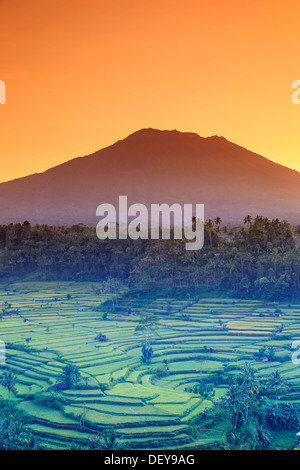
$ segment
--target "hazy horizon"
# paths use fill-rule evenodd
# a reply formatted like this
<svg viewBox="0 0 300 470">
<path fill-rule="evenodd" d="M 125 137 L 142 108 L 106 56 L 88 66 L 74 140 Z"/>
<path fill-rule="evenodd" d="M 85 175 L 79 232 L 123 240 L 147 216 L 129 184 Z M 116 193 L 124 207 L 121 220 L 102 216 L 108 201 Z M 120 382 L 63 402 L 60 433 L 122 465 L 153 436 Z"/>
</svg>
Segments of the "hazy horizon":
<svg viewBox="0 0 300 470">
<path fill-rule="evenodd" d="M 178 129 L 184 132 L 195 132 L 201 136 L 224 135 L 228 140 L 292 169 L 300 171 L 299 106 L 292 103 L 292 83 L 299 78 L 298 55 L 298 21 L 300 6 L 296 0 L 280 4 L 266 0 L 260 3 L 242 4 L 232 0 L 226 3 L 216 0 L 207 4 L 193 0 L 187 4 L 179 0 L 156 2 L 130 0 L 126 2 L 83 2 L 79 0 L 45 3 L 36 0 L 26 3 L 16 0 L 0 2 L 2 55 L 0 77 L 6 84 L 7 91 L 6 104 L 0 106 L 0 126 L 1 182 L 7 181 L 46 170 L 80 155 L 86 155 L 101 149 L 141 128 Z"/>
</svg>

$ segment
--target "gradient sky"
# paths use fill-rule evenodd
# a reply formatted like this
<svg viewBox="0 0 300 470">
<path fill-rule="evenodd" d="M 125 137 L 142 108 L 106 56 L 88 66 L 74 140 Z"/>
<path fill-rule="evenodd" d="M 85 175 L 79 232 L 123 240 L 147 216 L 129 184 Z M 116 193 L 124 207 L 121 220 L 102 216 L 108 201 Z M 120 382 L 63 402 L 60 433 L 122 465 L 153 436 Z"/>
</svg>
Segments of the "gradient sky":
<svg viewBox="0 0 300 470">
<path fill-rule="evenodd" d="M 292 82 L 300 78 L 300 0 L 271 1 L 265 0 L 246 2 L 239 0 L 97 0 L 0 0 L 0 79 L 7 83 L 7 105 L 0 105 L 0 182 L 44 170 L 70 159 L 87 154 L 109 145 L 135 131 L 147 127 L 196 132 L 202 136 L 219 135 L 277 162 L 300 171 L 300 106 L 292 103 Z"/>
</svg>

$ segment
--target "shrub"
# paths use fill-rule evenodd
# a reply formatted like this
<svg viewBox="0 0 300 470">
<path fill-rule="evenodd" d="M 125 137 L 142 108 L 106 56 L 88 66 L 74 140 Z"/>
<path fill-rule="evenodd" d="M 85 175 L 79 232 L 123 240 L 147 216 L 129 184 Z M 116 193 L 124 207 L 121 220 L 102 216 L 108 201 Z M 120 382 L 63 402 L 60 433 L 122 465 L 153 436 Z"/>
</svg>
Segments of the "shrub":
<svg viewBox="0 0 300 470">
<path fill-rule="evenodd" d="M 279 430 L 286 429 L 284 430 L 290 429 L 288 430 L 298 429 L 300 421 L 299 418 L 299 408 L 295 405 L 291 404 L 283 405 L 277 408 L 274 405 L 270 404 L 266 406 L 266 415 L 265 419 L 271 429 Z"/>
</svg>

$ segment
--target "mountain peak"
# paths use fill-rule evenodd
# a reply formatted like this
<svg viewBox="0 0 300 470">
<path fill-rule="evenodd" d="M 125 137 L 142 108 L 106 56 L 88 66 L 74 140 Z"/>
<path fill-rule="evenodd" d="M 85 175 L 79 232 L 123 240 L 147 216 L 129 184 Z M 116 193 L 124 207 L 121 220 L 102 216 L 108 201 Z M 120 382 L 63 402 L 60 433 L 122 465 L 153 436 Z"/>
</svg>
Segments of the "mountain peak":
<svg viewBox="0 0 300 470">
<path fill-rule="evenodd" d="M 138 130 L 129 135 L 127 138 L 138 137 L 143 137 L 148 136 L 152 137 L 159 136 L 170 136 L 168 137 L 176 136 L 193 135 L 199 137 L 200 137 L 198 134 L 190 132 L 185 132 L 179 131 L 176 129 L 171 130 L 167 130 L 167 129 L 163 130 L 155 128 L 142 128 Z"/>
<path fill-rule="evenodd" d="M 167 129 L 163 130 L 155 128 L 143 128 L 134 132 L 125 138 L 124 140 L 143 140 L 145 141 L 151 139 L 154 141 L 157 139 L 163 139 L 168 140 L 177 139 L 195 141 L 200 140 L 209 142 L 229 142 L 225 137 L 216 135 L 205 137 L 203 137 L 198 134 L 194 132 L 188 132 L 180 131 L 176 129 L 168 130 Z"/>
<path fill-rule="evenodd" d="M 177 130 L 162 130 L 144 127 L 121 140 L 88 156 L 76 158 L 42 173 L 0 184 L 0 223 L 22 222 L 28 219 L 31 223 L 66 224 L 82 222 L 93 225 L 97 223 L 96 210 L 99 204 L 106 203 L 118 204 L 119 195 L 127 195 L 129 203 L 142 203 L 148 205 L 155 203 L 205 204 L 205 218 L 221 217 L 225 223 L 241 222 L 246 215 L 263 215 L 270 218 L 282 218 L 299 224 L 300 174 L 265 158 L 227 140 L 222 136 L 202 137 L 193 132 L 181 132 Z"/>
</svg>

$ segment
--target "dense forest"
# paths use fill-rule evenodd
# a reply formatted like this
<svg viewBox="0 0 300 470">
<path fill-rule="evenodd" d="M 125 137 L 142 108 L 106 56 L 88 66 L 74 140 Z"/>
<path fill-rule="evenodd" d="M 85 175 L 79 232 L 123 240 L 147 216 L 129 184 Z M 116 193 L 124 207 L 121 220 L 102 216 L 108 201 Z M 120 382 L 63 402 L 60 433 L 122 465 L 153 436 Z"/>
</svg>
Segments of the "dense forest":
<svg viewBox="0 0 300 470">
<path fill-rule="evenodd" d="M 5 284 L 18 279 L 27 280 L 58 280 L 103 281 L 111 278 L 116 279 L 129 286 L 130 291 L 151 294 L 158 291 L 160 295 L 182 296 L 195 295 L 204 290 L 223 292 L 243 298 L 256 298 L 268 300 L 292 300 L 299 297 L 300 288 L 300 252 L 298 240 L 300 232 L 300 226 L 293 227 L 287 222 L 276 219 L 272 220 L 262 216 L 251 217 L 247 216 L 239 227 L 225 227 L 219 217 L 205 222 L 205 240 L 203 249 L 196 251 L 186 251 L 184 240 L 107 240 L 101 241 L 97 238 L 95 228 L 80 224 L 69 227 L 59 226 L 37 225 L 33 226 L 28 222 L 0 226 L 0 282 Z"/>
</svg>

